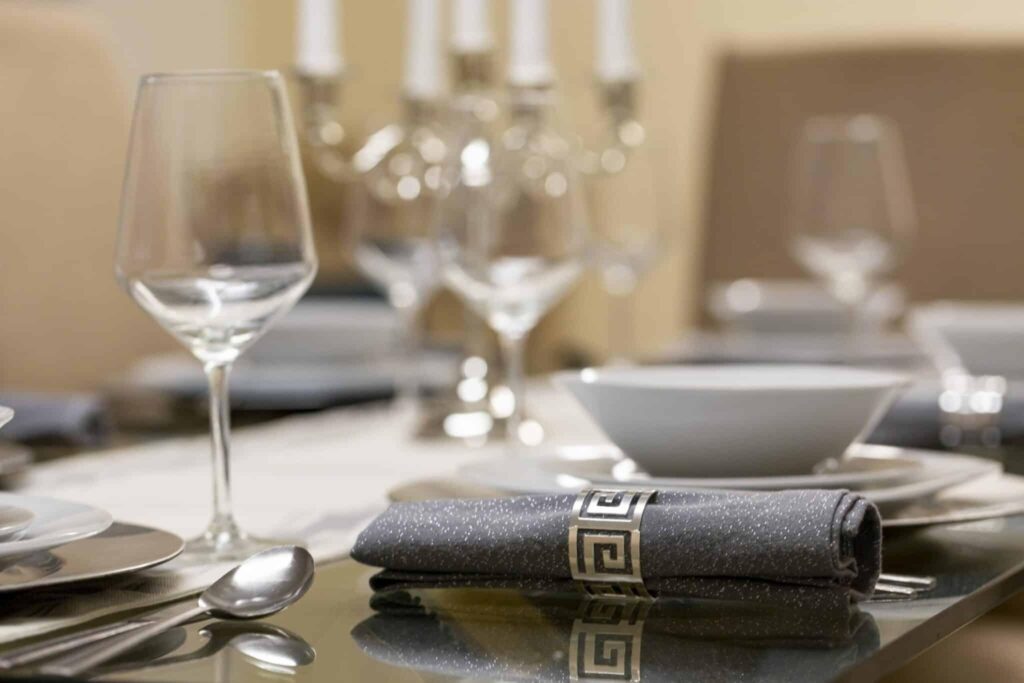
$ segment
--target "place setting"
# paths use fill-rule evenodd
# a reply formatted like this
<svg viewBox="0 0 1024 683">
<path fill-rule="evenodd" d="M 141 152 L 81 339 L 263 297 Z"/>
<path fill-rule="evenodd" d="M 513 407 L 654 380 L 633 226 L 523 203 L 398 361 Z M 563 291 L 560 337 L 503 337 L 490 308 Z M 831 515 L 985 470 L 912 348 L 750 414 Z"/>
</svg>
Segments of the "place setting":
<svg viewBox="0 0 1024 683">
<path fill-rule="evenodd" d="M 858 439 L 869 433 L 909 380 L 899 373 L 828 366 L 744 365 L 589 369 L 557 376 L 554 380 L 577 399 L 613 444 L 561 445 L 518 460 L 489 459 L 463 466 L 458 476 L 474 485 L 508 493 L 569 493 L 588 486 L 647 486 L 663 490 L 707 489 L 764 490 L 839 488 L 857 491 L 880 507 L 886 528 L 907 527 L 998 517 L 1022 511 L 1021 478 L 1003 473 L 999 462 L 977 456 L 863 443 Z"/>
</svg>

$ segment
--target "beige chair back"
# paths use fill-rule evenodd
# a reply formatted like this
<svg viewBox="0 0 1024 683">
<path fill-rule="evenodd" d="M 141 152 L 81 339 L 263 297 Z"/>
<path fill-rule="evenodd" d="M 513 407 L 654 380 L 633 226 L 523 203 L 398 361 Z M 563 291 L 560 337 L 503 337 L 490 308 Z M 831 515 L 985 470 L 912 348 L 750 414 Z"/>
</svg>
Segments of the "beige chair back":
<svg viewBox="0 0 1024 683">
<path fill-rule="evenodd" d="M 97 387 L 140 355 L 157 349 L 173 348 L 173 342 L 120 291 L 114 279 L 113 258 L 119 194 L 131 107 L 112 58 L 112 43 L 81 10 L 68 3 L 0 2 L 0 389 L 87 389 Z"/>
<path fill-rule="evenodd" d="M 918 234 L 906 260 L 894 275 L 906 287 L 912 301 L 941 298 L 990 299 L 1024 299 L 1024 103 L 1024 48 L 951 46 L 855 49 L 810 52 L 729 54 L 720 59 L 715 131 L 711 157 L 702 284 L 745 277 L 791 277 L 803 274 L 789 254 L 784 220 L 791 153 L 804 119 L 816 114 L 874 112 L 891 117 L 902 129 L 919 222 Z"/>
</svg>

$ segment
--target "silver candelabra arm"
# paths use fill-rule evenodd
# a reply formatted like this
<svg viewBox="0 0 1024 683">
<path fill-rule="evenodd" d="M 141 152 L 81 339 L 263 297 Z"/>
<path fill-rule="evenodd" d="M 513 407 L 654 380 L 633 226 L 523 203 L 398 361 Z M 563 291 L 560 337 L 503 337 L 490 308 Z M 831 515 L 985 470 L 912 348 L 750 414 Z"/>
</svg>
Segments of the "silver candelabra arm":
<svg viewBox="0 0 1024 683">
<path fill-rule="evenodd" d="M 343 145 L 346 141 L 347 132 L 337 115 L 337 104 L 343 85 L 343 76 L 339 74 L 326 75 L 314 74 L 296 70 L 295 76 L 300 88 L 302 107 L 300 131 L 304 141 L 312 153 L 312 159 L 318 169 L 327 177 L 339 183 L 349 181 L 352 176 L 350 161 L 343 151 Z"/>
</svg>

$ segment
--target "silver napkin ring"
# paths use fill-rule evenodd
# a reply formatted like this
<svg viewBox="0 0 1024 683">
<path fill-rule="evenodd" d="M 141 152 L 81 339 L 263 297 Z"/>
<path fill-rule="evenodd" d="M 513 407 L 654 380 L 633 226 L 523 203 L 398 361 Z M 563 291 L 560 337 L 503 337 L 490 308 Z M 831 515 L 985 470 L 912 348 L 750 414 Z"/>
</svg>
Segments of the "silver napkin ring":
<svg viewBox="0 0 1024 683">
<path fill-rule="evenodd" d="M 654 491 L 639 491 L 594 489 L 582 491 L 575 500 L 570 521 L 568 545 L 569 559 L 572 577 L 584 592 L 597 596 L 627 598 L 651 598 L 645 586 L 641 570 L 640 543 L 640 528 L 643 512 Z"/>
</svg>

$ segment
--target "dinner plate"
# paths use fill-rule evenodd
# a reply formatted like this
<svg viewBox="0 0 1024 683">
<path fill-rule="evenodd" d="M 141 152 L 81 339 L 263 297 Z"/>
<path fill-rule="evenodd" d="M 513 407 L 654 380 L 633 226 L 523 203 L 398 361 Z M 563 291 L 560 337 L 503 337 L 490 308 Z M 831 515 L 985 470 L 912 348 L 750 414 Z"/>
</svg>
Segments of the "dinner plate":
<svg viewBox="0 0 1024 683">
<path fill-rule="evenodd" d="M 0 543 L 0 559 L 23 555 L 49 549 L 97 534 L 108 528 L 112 522 L 111 514 L 97 508 L 83 504 L 55 499 L 0 492 L 0 506 L 9 505 L 28 510 L 34 517 L 19 539 Z"/>
<path fill-rule="evenodd" d="M 809 488 L 847 488 L 856 490 L 907 481 L 927 474 L 918 458 L 905 456 L 900 449 L 887 446 L 873 445 L 857 445 L 851 449 L 849 456 L 841 460 L 822 463 L 816 472 L 804 475 L 717 478 L 675 477 L 656 477 L 657 482 L 677 487 L 738 488 L 753 490 L 767 490 Z M 616 462 L 612 467 L 611 477 L 597 476 L 592 478 L 593 483 L 651 482 L 652 477 L 638 468 L 636 463 L 611 446 L 604 457 L 614 458 Z"/>
<path fill-rule="evenodd" d="M 938 524 L 965 523 L 1024 514 L 1024 477 L 1004 474 L 998 477 L 979 479 L 946 489 L 936 495 L 915 501 L 895 510 L 884 518 L 884 525 L 888 528 L 915 527 Z"/>
<path fill-rule="evenodd" d="M 114 523 L 101 533 L 48 550 L 34 553 L 0 564 L 0 593 L 43 587 L 120 575 L 159 565 L 176 557 L 184 549 L 184 541 L 174 534 L 144 526 L 124 523 Z"/>
<path fill-rule="evenodd" d="M 8 504 L 0 505 L 0 542 L 12 540 L 20 538 L 24 531 L 29 527 L 35 516 L 31 511 L 24 508 Z"/>
<path fill-rule="evenodd" d="M 888 447 L 854 445 L 847 453 L 848 461 L 866 457 L 881 457 L 881 453 L 918 463 L 913 476 L 902 481 L 865 481 L 862 472 L 854 472 L 855 477 L 834 476 L 839 473 L 801 475 L 790 477 L 771 477 L 768 486 L 751 478 L 682 479 L 639 476 L 632 462 L 606 447 L 577 447 L 544 457 L 483 460 L 460 468 L 460 475 L 471 482 L 509 493 L 558 494 L 574 492 L 592 485 L 616 487 L 641 486 L 660 489 L 705 488 L 748 490 L 770 490 L 800 488 L 858 488 L 863 495 L 880 506 L 884 513 L 962 483 L 1001 472 L 999 463 L 972 456 Z M 858 476 L 861 486 L 851 486 Z"/>
</svg>

